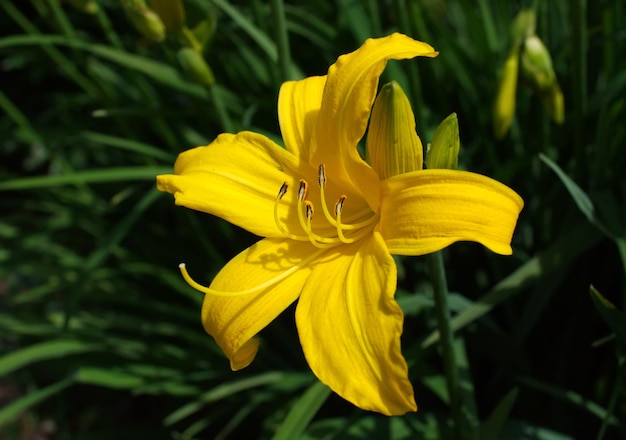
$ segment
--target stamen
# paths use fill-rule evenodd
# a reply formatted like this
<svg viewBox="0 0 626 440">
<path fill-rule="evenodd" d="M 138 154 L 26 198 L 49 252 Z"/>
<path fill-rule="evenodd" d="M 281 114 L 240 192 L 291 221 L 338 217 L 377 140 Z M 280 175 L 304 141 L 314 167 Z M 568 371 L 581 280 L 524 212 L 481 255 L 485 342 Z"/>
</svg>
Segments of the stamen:
<svg viewBox="0 0 626 440">
<path fill-rule="evenodd" d="M 307 221 L 310 223 L 313 217 L 314 212 L 314 208 L 312 203 L 310 201 L 306 200 L 305 202 L 306 214 Z"/>
<path fill-rule="evenodd" d="M 282 199 L 285 194 L 286 194 L 288 187 L 288 186 L 287 182 L 283 182 L 279 190 L 277 197 L 278 200 Z"/>
<path fill-rule="evenodd" d="M 335 246 L 341 242 L 338 238 L 330 238 L 322 237 L 314 233 L 312 230 L 311 222 L 314 210 L 313 205 L 310 201 L 300 201 L 298 209 L 298 217 L 301 227 L 307 235 L 309 241 L 316 247 L 322 249 L 326 249 Z M 303 212 L 306 211 L 306 218 Z"/>
<path fill-rule="evenodd" d="M 285 181 L 280 188 L 275 201 L 274 212 L 275 222 L 278 229 L 285 237 L 300 241 L 309 241 L 318 248 L 325 249 L 344 243 L 353 243 L 365 237 L 371 232 L 371 227 L 378 221 L 379 216 L 366 209 L 349 216 L 351 220 L 367 219 L 351 224 L 344 224 L 341 219 L 344 206 L 347 197 L 343 194 L 335 204 L 333 217 L 326 201 L 325 188 L 327 183 L 324 164 L 320 164 L 318 168 L 318 182 L 320 189 L 320 200 L 325 219 L 332 227 L 336 228 L 337 235 L 333 237 L 323 237 L 313 232 L 312 221 L 314 214 L 314 204 L 306 198 L 309 196 L 307 180 L 300 179 L 297 195 L 298 205 L 296 212 L 300 226 L 307 235 L 297 235 L 289 233 L 281 223 L 278 213 L 279 202 L 288 191 L 288 185 Z M 354 231 L 350 236 L 346 237 L 344 231 Z"/>
<path fill-rule="evenodd" d="M 331 216 L 327 206 L 325 195 L 326 178 L 325 173 L 325 168 L 324 164 L 319 164 L 318 182 L 320 187 L 320 195 L 322 210 L 324 214 L 325 218 L 331 225 L 336 227 L 336 223 L 335 219 Z"/>
<path fill-rule="evenodd" d="M 300 183 L 298 191 L 298 200 L 300 201 L 304 201 L 308 195 L 308 185 L 306 181 L 304 180 L 300 180 Z"/>
<path fill-rule="evenodd" d="M 371 228 L 362 228 L 354 235 L 350 237 L 345 237 L 343 230 L 346 229 L 356 229 L 352 227 L 356 225 L 342 225 L 341 219 L 343 204 L 346 198 L 344 195 L 338 201 L 335 207 L 337 218 L 337 234 L 340 241 L 347 244 L 353 243 L 360 240 L 365 237 L 369 234 L 371 234 Z M 371 218 L 361 223 L 365 223 L 369 224 L 374 223 L 374 221 L 378 219 L 378 215 L 376 215 Z M 351 226 L 351 228 L 347 228 L 346 226 Z"/>
<path fill-rule="evenodd" d="M 279 217 L 278 210 L 280 201 L 288 191 L 288 185 L 285 181 L 281 186 L 275 200 L 274 207 L 274 217 L 275 223 L 278 229 L 285 237 L 298 241 L 309 241 L 308 235 L 298 235 L 289 233 L 284 227 L 281 222 Z"/>
<path fill-rule="evenodd" d="M 201 285 L 191 278 L 184 263 L 179 264 L 179 269 L 185 281 L 193 288 L 203 293 L 216 296 L 227 297 L 235 297 L 258 293 L 265 289 L 274 285 L 291 275 L 317 258 L 324 250 L 320 249 L 309 256 L 299 263 L 282 272 L 278 275 L 254 287 L 238 291 L 226 292 L 217 290 Z"/>
<path fill-rule="evenodd" d="M 331 214 L 326 201 L 325 192 L 326 181 L 324 164 L 320 164 L 319 169 L 319 176 L 318 180 L 320 184 L 320 196 L 322 209 L 325 219 L 334 227 L 338 227 L 337 221 Z M 377 221 L 378 217 L 377 216 L 373 216 L 364 221 L 354 224 L 342 224 L 341 226 L 342 230 L 350 230 L 359 229 L 365 226 L 367 226 Z M 352 216 L 352 218 L 357 218 L 362 217 L 362 213 Z M 342 196 L 344 200 L 341 200 L 341 208 L 343 208 L 343 202 L 345 202 L 346 196 Z M 336 210 L 338 205 L 335 205 L 335 218 L 337 214 Z"/>
<path fill-rule="evenodd" d="M 336 203 L 335 208 L 335 216 L 338 218 L 343 208 L 343 205 L 346 199 L 346 195 L 342 195 L 338 200 Z"/>
<path fill-rule="evenodd" d="M 320 164 L 318 170 L 318 181 L 320 188 L 325 188 L 326 181 L 325 172 L 325 168 L 324 164 Z"/>
</svg>

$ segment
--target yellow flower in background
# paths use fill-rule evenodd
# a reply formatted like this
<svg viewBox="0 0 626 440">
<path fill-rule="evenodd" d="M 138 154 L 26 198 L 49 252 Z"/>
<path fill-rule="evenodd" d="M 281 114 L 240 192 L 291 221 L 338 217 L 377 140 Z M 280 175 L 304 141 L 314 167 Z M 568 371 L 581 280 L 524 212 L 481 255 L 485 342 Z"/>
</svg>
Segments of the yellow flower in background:
<svg viewBox="0 0 626 440">
<path fill-rule="evenodd" d="M 358 154 L 357 145 L 364 135 L 378 86 L 378 80 L 388 60 L 438 55 L 431 46 L 397 33 L 384 38 L 367 40 L 357 51 L 341 56 L 329 69 L 327 75 L 283 83 L 279 94 L 278 113 L 285 149 L 258 133 L 222 134 L 209 145 L 181 153 L 174 166 L 174 174 L 157 176 L 157 188 L 175 195 L 176 204 L 215 215 L 264 238 L 232 259 L 218 274 L 208 288 L 193 282 L 182 265 L 183 276 L 192 286 L 205 293 L 201 321 L 226 354 L 234 371 L 250 365 L 260 344 L 255 336 L 296 299 L 296 323 L 303 352 L 314 374 L 338 394 L 361 408 L 393 416 L 417 409 L 400 345 L 404 314 L 394 300 L 396 285 L 396 267 L 391 254 L 418 255 L 434 252 L 460 240 L 476 241 L 501 254 L 511 254 L 510 240 L 523 202 L 514 191 L 494 180 L 471 172 L 439 169 L 411 171 L 384 179 Z M 381 116 L 371 120 L 369 131 L 376 134 L 378 149 L 385 138 L 379 127 Z M 400 145 L 413 136 L 400 129 L 397 140 Z"/>
</svg>

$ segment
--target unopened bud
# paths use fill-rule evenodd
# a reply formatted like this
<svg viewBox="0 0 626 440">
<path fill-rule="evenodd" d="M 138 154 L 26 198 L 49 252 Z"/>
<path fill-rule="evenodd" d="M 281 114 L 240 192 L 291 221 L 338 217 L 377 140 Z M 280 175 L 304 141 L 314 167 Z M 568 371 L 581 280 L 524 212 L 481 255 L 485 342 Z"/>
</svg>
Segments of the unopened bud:
<svg viewBox="0 0 626 440">
<path fill-rule="evenodd" d="M 423 165 L 423 146 L 415 130 L 415 119 L 408 99 L 397 82 L 393 81 L 383 86 L 375 101 L 372 111 L 366 146 L 368 161 L 382 179 L 422 169 Z"/>
<path fill-rule="evenodd" d="M 69 0 L 69 3 L 76 9 L 84 13 L 92 15 L 97 13 L 99 9 L 98 3 L 94 0 Z"/>
<path fill-rule="evenodd" d="M 185 9 L 181 0 L 150 0 L 151 5 L 153 10 L 159 15 L 167 30 L 175 32 L 180 31 L 185 25 Z"/>
<path fill-rule="evenodd" d="M 440 123 L 436 130 L 426 156 L 426 167 L 429 169 L 456 169 L 458 164 L 458 158 L 460 147 L 460 142 L 458 122 L 456 113 L 452 113 Z"/>
<path fill-rule="evenodd" d="M 136 30 L 140 32 L 143 36 L 151 41 L 160 42 L 165 39 L 165 28 L 163 23 L 159 16 L 152 10 L 146 6 L 144 0 L 122 0 L 121 2 L 124 12 Z"/>
<path fill-rule="evenodd" d="M 535 35 L 528 37 L 524 42 L 521 57 L 521 69 L 523 77 L 528 81 L 531 86 L 541 93 L 549 92 L 556 78 L 553 68 L 551 57 L 547 49 L 541 40 Z"/>
<path fill-rule="evenodd" d="M 562 92 L 559 85 L 556 79 L 549 91 L 541 95 L 542 102 L 544 106 L 548 112 L 553 121 L 558 124 L 562 124 L 564 120 L 564 101 Z"/>
<path fill-rule="evenodd" d="M 529 9 L 521 10 L 516 16 L 510 27 L 509 33 L 510 43 L 511 47 L 517 46 L 527 38 L 535 34 L 536 26 L 536 15 L 534 11 Z"/>
<path fill-rule="evenodd" d="M 519 46 L 515 46 L 510 52 L 503 66 L 501 74 L 493 112 L 493 120 L 494 134 L 497 139 L 502 139 L 508 131 L 512 122 L 515 113 L 517 81 L 519 65 Z"/>
<path fill-rule="evenodd" d="M 215 78 L 210 68 L 203 58 L 202 55 L 192 48 L 186 47 L 178 50 L 178 59 L 181 65 L 189 77 L 196 83 L 206 86 L 212 86 L 215 82 Z"/>
</svg>

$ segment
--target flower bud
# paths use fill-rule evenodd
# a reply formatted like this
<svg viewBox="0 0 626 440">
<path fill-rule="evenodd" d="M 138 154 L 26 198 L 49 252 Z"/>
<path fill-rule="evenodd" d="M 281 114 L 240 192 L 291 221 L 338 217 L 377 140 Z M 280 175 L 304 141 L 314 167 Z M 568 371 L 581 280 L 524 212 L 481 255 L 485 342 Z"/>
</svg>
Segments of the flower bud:
<svg viewBox="0 0 626 440">
<path fill-rule="evenodd" d="M 423 146 L 415 130 L 415 119 L 408 99 L 397 82 L 393 81 L 384 85 L 376 98 L 372 111 L 366 145 L 367 157 L 370 164 L 383 180 L 396 175 L 423 169 Z"/>
<path fill-rule="evenodd" d="M 536 13 L 532 10 L 527 9 L 525 10 L 521 10 L 514 19 L 509 30 L 510 46 L 511 48 L 519 45 L 527 38 L 535 34 L 536 26 Z"/>
<path fill-rule="evenodd" d="M 151 0 L 150 2 L 153 10 L 157 13 L 163 22 L 166 29 L 175 32 L 180 31 L 185 25 L 185 9 L 181 0 Z"/>
<path fill-rule="evenodd" d="M 519 46 L 515 46 L 510 52 L 503 66 L 500 79 L 493 112 L 493 126 L 496 139 L 502 139 L 508 131 L 512 122 L 515 113 L 517 81 L 519 65 Z"/>
<path fill-rule="evenodd" d="M 69 0 L 69 3 L 76 9 L 84 13 L 92 15 L 97 13 L 99 9 L 98 3 L 94 0 Z"/>
<path fill-rule="evenodd" d="M 537 36 L 533 35 L 525 40 L 521 55 L 521 68 L 522 76 L 531 87 L 537 91 L 541 98 L 543 104 L 553 120 L 559 124 L 563 122 L 564 116 L 564 107 L 563 96 L 554 71 L 552 61 L 549 52 L 543 43 Z"/>
<path fill-rule="evenodd" d="M 460 142 L 458 122 L 456 113 L 452 113 L 440 123 L 436 130 L 433 138 L 426 155 L 426 167 L 429 169 L 456 169 L 458 164 L 458 158 L 460 147 Z"/>
<path fill-rule="evenodd" d="M 564 120 L 564 101 L 562 92 L 559 85 L 556 79 L 548 92 L 541 95 L 542 102 L 544 106 L 548 112 L 553 121 L 558 124 L 562 124 Z"/>
<path fill-rule="evenodd" d="M 195 82 L 201 85 L 210 86 L 215 83 L 215 78 L 210 68 L 203 58 L 202 55 L 192 48 L 186 47 L 179 50 L 177 55 L 179 62 L 189 77 Z"/>
<path fill-rule="evenodd" d="M 536 35 L 532 35 L 524 41 L 521 57 L 521 69 L 523 77 L 528 81 L 531 86 L 541 93 L 549 92 L 556 78 L 553 68 L 551 57 L 547 49 L 541 40 Z"/>
<path fill-rule="evenodd" d="M 127 17 L 136 30 L 140 32 L 143 36 L 151 41 L 160 42 L 165 39 L 165 27 L 159 16 L 152 10 L 146 6 L 143 0 L 122 0 L 121 4 Z"/>
</svg>

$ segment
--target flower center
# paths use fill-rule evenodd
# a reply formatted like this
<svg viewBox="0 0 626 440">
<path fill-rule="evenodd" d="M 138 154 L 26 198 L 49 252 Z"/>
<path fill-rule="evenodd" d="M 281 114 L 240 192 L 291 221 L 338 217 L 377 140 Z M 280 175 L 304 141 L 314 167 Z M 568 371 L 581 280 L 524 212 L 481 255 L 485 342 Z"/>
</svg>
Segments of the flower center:
<svg viewBox="0 0 626 440">
<path fill-rule="evenodd" d="M 327 207 L 325 190 L 326 184 L 325 169 L 323 164 L 319 166 L 318 182 L 320 189 L 319 201 L 324 215 L 324 222 L 332 227 L 325 230 L 335 231 L 328 236 L 323 236 L 313 231 L 314 204 L 308 198 L 308 183 L 304 180 L 300 180 L 297 196 L 297 212 L 299 225 L 305 234 L 296 234 L 287 231 L 281 221 L 278 211 L 279 205 L 288 190 L 288 186 L 286 182 L 282 184 L 277 194 L 274 209 L 274 216 L 277 227 L 286 238 L 301 241 L 309 241 L 318 249 L 302 261 L 268 280 L 250 288 L 237 291 L 222 291 L 201 285 L 191 278 L 184 263 L 179 264 L 179 268 L 184 279 L 190 286 L 199 291 L 209 295 L 232 297 L 243 296 L 258 293 L 278 283 L 315 260 L 324 253 L 324 250 L 340 245 L 354 243 L 371 234 L 379 219 L 379 215 L 368 209 L 361 210 L 352 215 L 347 219 L 351 222 L 344 223 L 342 216 L 347 199 L 345 195 L 340 196 L 334 206 L 333 215 Z"/>
<path fill-rule="evenodd" d="M 325 165 L 321 164 L 318 170 L 318 183 L 320 190 L 319 201 L 324 217 L 324 221 L 332 226 L 334 233 L 329 236 L 322 236 L 313 231 L 314 204 L 308 198 L 308 183 L 304 180 L 300 180 L 297 196 L 297 212 L 299 224 L 305 235 L 291 233 L 285 229 L 278 214 L 279 204 L 288 190 L 288 184 L 284 182 L 278 192 L 274 207 L 274 216 L 277 227 L 287 238 L 300 241 L 310 241 L 316 248 L 325 249 L 340 245 L 353 243 L 362 239 L 370 234 L 378 221 L 379 216 L 366 209 L 351 216 L 350 220 L 354 221 L 365 217 L 365 219 L 354 223 L 343 223 L 342 216 L 347 197 L 343 195 L 338 198 L 333 211 L 334 215 L 331 214 L 326 201 L 326 184 Z"/>
</svg>

